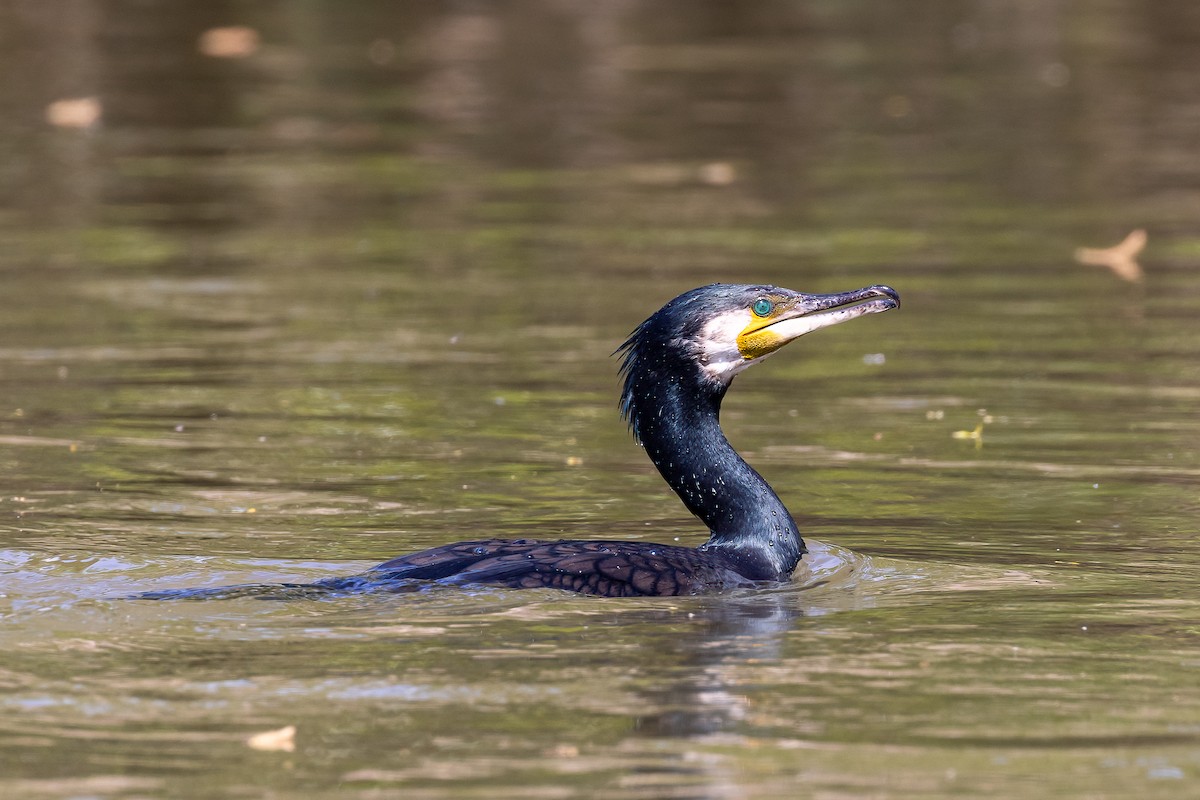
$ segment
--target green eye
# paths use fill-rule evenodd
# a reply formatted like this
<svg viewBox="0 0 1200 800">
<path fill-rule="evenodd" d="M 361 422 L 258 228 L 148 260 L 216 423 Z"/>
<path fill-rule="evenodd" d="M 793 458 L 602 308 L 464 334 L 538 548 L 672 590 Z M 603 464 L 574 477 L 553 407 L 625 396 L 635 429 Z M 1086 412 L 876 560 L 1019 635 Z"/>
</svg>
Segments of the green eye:
<svg viewBox="0 0 1200 800">
<path fill-rule="evenodd" d="M 764 298 L 756 301 L 752 306 L 752 310 L 754 314 L 760 317 L 766 317 L 773 309 L 773 303 L 769 300 Z"/>
</svg>

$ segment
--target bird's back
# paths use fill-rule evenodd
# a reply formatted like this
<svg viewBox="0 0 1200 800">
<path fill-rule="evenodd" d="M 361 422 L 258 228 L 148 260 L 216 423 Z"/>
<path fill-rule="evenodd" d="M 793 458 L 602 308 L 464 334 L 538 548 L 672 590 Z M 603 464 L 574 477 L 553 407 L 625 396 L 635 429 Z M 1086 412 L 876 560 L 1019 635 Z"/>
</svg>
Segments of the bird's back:
<svg viewBox="0 0 1200 800">
<path fill-rule="evenodd" d="M 437 547 L 392 559 L 357 577 L 362 582 L 386 590 L 391 584 L 399 588 L 409 580 L 432 580 L 455 584 L 481 584 L 523 588 L 554 588 L 601 596 L 665 596 L 698 594 L 725 590 L 751 583 L 728 564 L 723 554 L 694 548 L 625 541 L 493 539 L 458 543 Z"/>
</svg>

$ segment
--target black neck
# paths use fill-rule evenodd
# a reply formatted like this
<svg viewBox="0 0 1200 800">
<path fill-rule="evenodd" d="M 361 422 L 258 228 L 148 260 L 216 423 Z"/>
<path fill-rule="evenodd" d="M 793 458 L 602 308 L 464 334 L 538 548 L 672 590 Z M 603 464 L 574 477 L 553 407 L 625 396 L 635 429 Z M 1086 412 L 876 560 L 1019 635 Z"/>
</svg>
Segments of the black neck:
<svg viewBox="0 0 1200 800">
<path fill-rule="evenodd" d="M 742 573 L 753 580 L 783 580 L 790 576 L 806 549 L 796 524 L 780 499 L 762 477 L 740 457 L 727 440 L 719 425 L 720 405 L 727 387 L 714 384 L 693 368 L 684 372 L 628 374 L 625 409 L 635 432 L 655 466 L 690 511 L 703 521 L 712 534 L 703 549 L 718 549 L 735 562 Z"/>
</svg>

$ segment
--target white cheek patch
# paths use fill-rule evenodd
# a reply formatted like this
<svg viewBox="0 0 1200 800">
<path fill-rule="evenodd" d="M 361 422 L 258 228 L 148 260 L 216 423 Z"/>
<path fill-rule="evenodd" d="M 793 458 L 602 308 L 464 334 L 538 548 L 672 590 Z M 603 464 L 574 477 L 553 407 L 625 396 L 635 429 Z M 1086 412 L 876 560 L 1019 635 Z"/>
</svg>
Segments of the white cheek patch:
<svg viewBox="0 0 1200 800">
<path fill-rule="evenodd" d="M 744 358 L 738 347 L 738 335 L 750 324 L 751 316 L 749 310 L 735 310 L 718 315 L 708 322 L 700 333 L 700 337 L 695 343 L 701 355 L 702 369 L 709 377 L 723 384 L 728 384 L 735 375 L 754 363 Z"/>
</svg>

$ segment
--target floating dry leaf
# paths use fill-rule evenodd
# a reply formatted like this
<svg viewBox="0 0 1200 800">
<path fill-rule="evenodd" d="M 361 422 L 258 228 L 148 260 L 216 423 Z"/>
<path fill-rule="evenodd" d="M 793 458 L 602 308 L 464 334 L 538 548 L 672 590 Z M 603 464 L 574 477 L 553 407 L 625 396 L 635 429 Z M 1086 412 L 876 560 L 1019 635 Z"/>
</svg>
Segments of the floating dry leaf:
<svg viewBox="0 0 1200 800">
<path fill-rule="evenodd" d="M 257 51 L 260 43 L 259 33 L 255 29 L 245 26 L 216 27 L 205 31 L 198 40 L 198 49 L 204 55 L 216 58 L 245 58 Z"/>
<path fill-rule="evenodd" d="M 1143 271 L 1136 258 L 1145 246 L 1147 241 L 1147 232 L 1143 229 L 1135 229 L 1123 241 L 1112 247 L 1100 249 L 1088 248 L 1078 248 L 1074 255 L 1076 261 L 1082 264 L 1107 267 L 1119 277 L 1127 281 L 1134 282 L 1141 280 L 1143 276 Z"/>
<path fill-rule="evenodd" d="M 703 165 L 699 168 L 698 175 L 701 182 L 711 186 L 726 186 L 734 183 L 737 178 L 737 172 L 733 164 L 726 162 L 712 162 Z"/>
<path fill-rule="evenodd" d="M 262 751 L 274 751 L 293 752 L 295 748 L 295 741 L 296 727 L 292 724 L 279 729 L 262 732 L 249 737 L 245 742 L 250 748 Z"/>
<path fill-rule="evenodd" d="M 972 431 L 960 430 L 952 432 L 952 437 L 956 439 L 961 439 L 974 440 L 976 448 L 981 447 L 983 439 L 982 435 L 985 423 L 981 422 Z"/>
<path fill-rule="evenodd" d="M 45 117 L 47 122 L 53 126 L 67 128 L 87 128 L 99 121 L 102 110 L 100 100 L 96 97 L 80 97 L 63 99 L 52 102 L 45 108 Z"/>
</svg>

